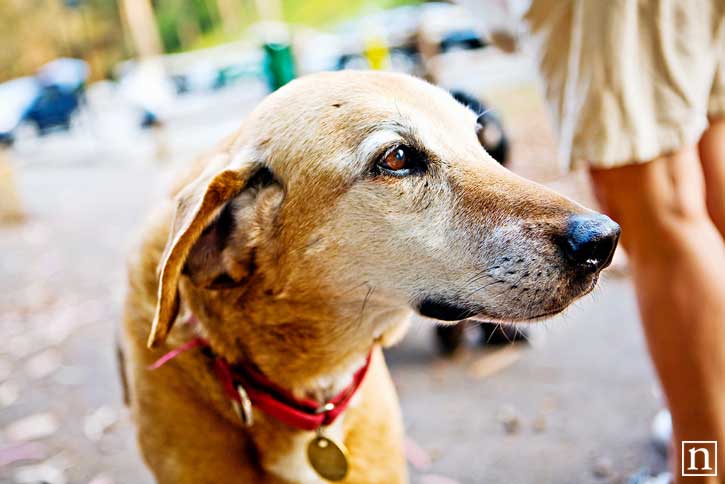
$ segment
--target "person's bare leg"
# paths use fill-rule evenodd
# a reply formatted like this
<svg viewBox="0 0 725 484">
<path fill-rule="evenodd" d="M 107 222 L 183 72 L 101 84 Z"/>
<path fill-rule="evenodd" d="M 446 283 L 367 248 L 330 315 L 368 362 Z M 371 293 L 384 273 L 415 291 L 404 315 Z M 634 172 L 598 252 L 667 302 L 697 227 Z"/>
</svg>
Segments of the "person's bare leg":
<svg viewBox="0 0 725 484">
<path fill-rule="evenodd" d="M 711 218 L 725 240 L 725 117 L 710 119 L 710 125 L 701 138 L 698 148 L 705 178 L 707 207 Z"/>
<path fill-rule="evenodd" d="M 709 215 L 705 203 L 703 175 L 696 147 L 691 147 L 647 163 L 604 170 L 590 170 L 595 192 L 604 209 L 622 228 L 622 243 L 628 251 L 647 343 L 671 410 L 676 451 L 678 455 L 673 456 L 675 476 L 680 476 L 679 442 L 683 440 L 719 440 L 719 462 L 725 462 L 725 390 L 725 250 L 725 244 Z M 687 478 L 686 482 L 705 482 L 706 478 Z"/>
</svg>

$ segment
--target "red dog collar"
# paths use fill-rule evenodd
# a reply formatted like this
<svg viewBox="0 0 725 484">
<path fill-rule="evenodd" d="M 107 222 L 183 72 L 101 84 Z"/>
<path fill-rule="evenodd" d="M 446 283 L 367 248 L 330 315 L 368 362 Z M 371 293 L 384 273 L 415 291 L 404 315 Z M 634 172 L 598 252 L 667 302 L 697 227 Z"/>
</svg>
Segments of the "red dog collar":
<svg viewBox="0 0 725 484">
<path fill-rule="evenodd" d="M 242 364 L 230 364 L 224 358 L 214 355 L 214 369 L 225 392 L 232 402 L 235 410 L 245 425 L 252 425 L 251 406 L 255 407 L 266 414 L 292 427 L 308 431 L 312 431 L 331 424 L 345 410 L 364 379 L 370 364 L 371 352 L 364 365 L 356 371 L 349 386 L 322 405 L 311 399 L 298 399 L 288 391 L 276 385 L 257 370 Z M 197 348 L 211 348 L 209 342 L 203 338 L 197 337 L 165 354 L 150 366 L 148 370 L 155 370 L 182 353 Z"/>
</svg>

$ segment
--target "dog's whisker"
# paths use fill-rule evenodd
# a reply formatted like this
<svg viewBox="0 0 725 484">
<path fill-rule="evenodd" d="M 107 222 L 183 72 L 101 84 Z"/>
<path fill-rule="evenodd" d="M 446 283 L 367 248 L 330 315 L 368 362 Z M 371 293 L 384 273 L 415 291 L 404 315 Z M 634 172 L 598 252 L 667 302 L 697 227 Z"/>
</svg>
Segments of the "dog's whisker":
<svg viewBox="0 0 725 484">
<path fill-rule="evenodd" d="M 470 286 L 477 282 L 486 277 L 491 277 L 491 275 L 487 273 L 483 273 L 474 277 L 470 280 L 464 284 L 464 287 Z"/>
<path fill-rule="evenodd" d="M 358 284 L 347 290 L 343 291 L 340 295 L 341 296 L 348 294 L 353 291 L 361 287 L 361 286 L 368 285 L 369 283 L 369 281 L 363 281 L 362 283 Z"/>
<path fill-rule="evenodd" d="M 372 286 L 369 286 L 369 288 L 363 301 L 362 307 L 360 312 L 360 316 L 358 321 L 358 325 L 362 324 L 364 313 L 368 300 L 374 291 L 376 289 Z"/>
<path fill-rule="evenodd" d="M 480 291 L 485 289 L 495 284 L 503 283 L 507 281 L 497 279 L 497 280 L 482 286 L 473 291 L 466 295 L 467 299 Z"/>
<path fill-rule="evenodd" d="M 485 269 L 481 271 L 476 273 L 471 277 L 463 283 L 463 286 L 467 286 L 475 282 L 485 275 L 487 275 L 487 269 Z"/>
<path fill-rule="evenodd" d="M 501 324 L 499 323 L 487 323 L 490 324 L 495 324 L 495 326 L 494 330 L 490 332 L 486 341 L 486 344 L 489 344 L 495 333 L 501 326 Z"/>
</svg>

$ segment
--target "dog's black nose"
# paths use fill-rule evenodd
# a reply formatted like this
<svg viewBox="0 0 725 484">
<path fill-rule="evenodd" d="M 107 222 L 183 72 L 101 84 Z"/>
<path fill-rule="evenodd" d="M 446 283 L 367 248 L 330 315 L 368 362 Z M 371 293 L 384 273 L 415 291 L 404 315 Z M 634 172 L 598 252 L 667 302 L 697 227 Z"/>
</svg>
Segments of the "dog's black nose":
<svg viewBox="0 0 725 484">
<path fill-rule="evenodd" d="M 580 215 L 573 216 L 569 219 L 564 246 L 564 251 L 567 257 L 571 261 L 580 269 L 590 272 L 598 271 L 609 265 L 613 256 L 620 234 L 620 226 L 606 216 L 598 214 Z"/>
</svg>

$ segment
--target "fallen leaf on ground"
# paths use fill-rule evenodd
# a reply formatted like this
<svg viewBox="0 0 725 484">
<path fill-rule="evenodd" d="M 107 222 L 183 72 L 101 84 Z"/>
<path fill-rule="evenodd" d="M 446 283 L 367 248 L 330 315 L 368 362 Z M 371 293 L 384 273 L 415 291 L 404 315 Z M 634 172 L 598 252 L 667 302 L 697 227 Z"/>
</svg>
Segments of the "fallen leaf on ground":
<svg viewBox="0 0 725 484">
<path fill-rule="evenodd" d="M 5 359 L 0 359 L 0 382 L 4 381 L 11 375 L 12 371 L 12 364 L 8 361 Z"/>
<path fill-rule="evenodd" d="M 468 374 L 474 378 L 481 379 L 488 377 L 510 366 L 521 358 L 523 350 L 519 345 L 512 344 L 503 348 L 493 351 L 486 352 L 485 354 L 475 360 L 468 368 Z"/>
<path fill-rule="evenodd" d="M 614 466 L 612 461 L 607 457 L 598 457 L 594 462 L 592 468 L 592 472 L 595 477 L 602 478 L 606 478 L 614 476 Z"/>
<path fill-rule="evenodd" d="M 0 449 L 0 468 L 16 462 L 32 460 L 39 460 L 44 458 L 46 449 L 43 444 L 35 442 L 27 442 L 25 443 L 11 445 Z"/>
<path fill-rule="evenodd" d="M 23 358 L 29 354 L 34 349 L 33 345 L 28 337 L 24 335 L 19 334 L 12 337 L 8 341 L 5 349 L 7 352 L 9 354 L 15 358 Z"/>
<path fill-rule="evenodd" d="M 14 442 L 21 442 L 43 438 L 51 435 L 57 431 L 58 427 L 58 421 L 51 413 L 38 413 L 13 422 L 6 427 L 5 434 L 8 439 Z"/>
<path fill-rule="evenodd" d="M 405 454 L 408 461 L 412 466 L 418 470 L 424 470 L 429 468 L 432 463 L 432 460 L 429 454 L 413 440 L 407 436 L 404 442 Z"/>
<path fill-rule="evenodd" d="M 420 481 L 419 479 L 420 484 L 460 484 L 460 482 L 454 479 L 445 476 L 434 474 L 425 474 L 420 476 Z"/>
<path fill-rule="evenodd" d="M 13 404 L 18 399 L 19 395 L 19 388 L 17 384 L 12 381 L 6 381 L 0 385 L 0 407 L 7 407 Z"/>
<path fill-rule="evenodd" d="M 25 370 L 29 377 L 33 379 L 41 379 L 55 372 L 60 367 L 61 363 L 60 355 L 57 350 L 49 349 L 30 358 L 25 365 Z"/>
<path fill-rule="evenodd" d="M 116 409 L 109 406 L 101 406 L 84 419 L 83 431 L 87 438 L 92 441 L 98 441 L 108 429 L 118 421 L 119 415 Z"/>
<path fill-rule="evenodd" d="M 498 414 L 498 419 L 501 423 L 506 433 L 511 434 L 517 433 L 520 429 L 521 425 L 521 420 L 516 409 L 512 406 L 507 405 L 507 406 L 502 407 Z"/>
<path fill-rule="evenodd" d="M 14 474 L 14 479 L 17 484 L 36 484 L 40 483 L 47 484 L 65 484 L 67 482 L 64 471 L 62 468 L 50 463 L 43 463 L 41 464 L 24 466 L 17 469 Z"/>
<path fill-rule="evenodd" d="M 555 411 L 559 407 L 559 403 L 556 397 L 547 397 L 543 399 L 540 407 L 543 413 L 549 414 Z"/>
<path fill-rule="evenodd" d="M 545 415 L 540 415 L 533 421 L 532 426 L 533 430 L 538 433 L 544 432 L 547 428 L 548 427 L 548 423 L 547 419 Z"/>
<path fill-rule="evenodd" d="M 103 473 L 94 477 L 90 480 L 88 484 L 114 484 L 114 483 L 113 479 L 108 475 Z"/>
</svg>

